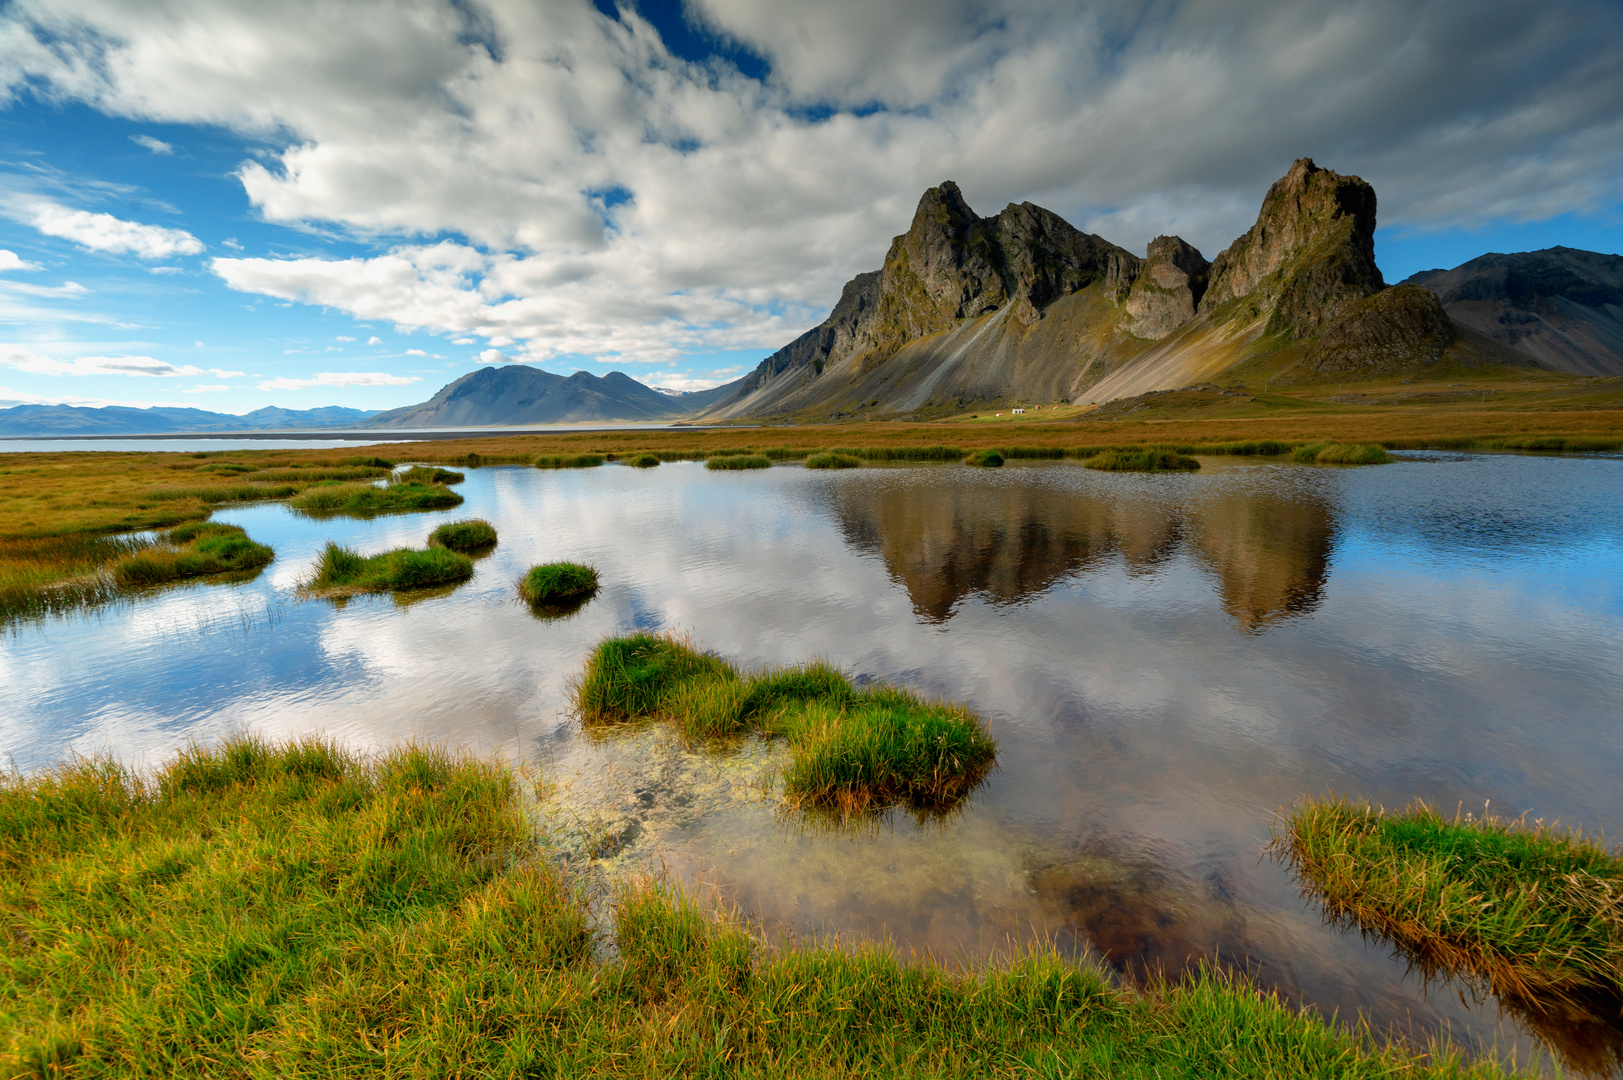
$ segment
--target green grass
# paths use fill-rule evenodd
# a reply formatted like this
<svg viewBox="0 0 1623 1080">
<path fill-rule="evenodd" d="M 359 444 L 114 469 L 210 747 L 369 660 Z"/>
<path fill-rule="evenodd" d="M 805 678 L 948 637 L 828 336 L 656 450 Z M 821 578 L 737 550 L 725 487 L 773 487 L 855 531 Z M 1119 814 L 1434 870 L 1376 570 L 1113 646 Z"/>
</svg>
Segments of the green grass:
<svg viewBox="0 0 1623 1080">
<path fill-rule="evenodd" d="M 532 566 L 519 583 L 518 590 L 521 596 L 531 604 L 557 606 L 577 601 L 594 593 L 599 586 L 598 572 L 592 567 L 570 562 L 558 562 Z"/>
<path fill-rule="evenodd" d="M 1066 455 L 1066 449 L 1059 447 L 1023 446 L 997 448 L 997 452 L 1006 460 L 1015 460 L 1022 459 L 1041 460 L 1045 459 L 1052 460 L 1063 459 Z"/>
<path fill-rule="evenodd" d="M 804 463 L 806 468 L 817 469 L 842 469 L 855 468 L 861 466 L 862 458 L 839 452 L 819 452 L 806 457 Z"/>
<path fill-rule="evenodd" d="M 534 463 L 536 468 L 547 469 L 586 468 L 601 466 L 605 460 L 604 454 L 582 454 L 544 455 L 538 456 Z"/>
<path fill-rule="evenodd" d="M 982 780 L 995 761 L 996 745 L 979 719 L 962 706 L 927 701 L 906 690 L 879 684 L 856 689 L 843 675 L 822 663 L 745 675 L 717 657 L 695 651 L 678 640 L 646 634 L 607 639 L 594 650 L 576 691 L 582 722 L 595 725 L 659 716 L 677 721 L 690 738 L 722 737 L 750 732 L 786 738 L 792 753 L 784 778 L 786 792 L 793 801 L 851 812 L 903 803 L 922 808 L 946 808 L 957 802 Z"/>
<path fill-rule="evenodd" d="M 306 489 L 290 501 L 292 508 L 317 516 L 338 514 L 361 517 L 444 509 L 459 505 L 464 501 L 462 496 L 439 484 L 409 481 L 379 486 L 368 484 L 318 484 Z"/>
<path fill-rule="evenodd" d="M 1317 442 L 1297 447 L 1293 452 L 1293 460 L 1300 463 L 1368 465 L 1389 463 L 1393 460 L 1383 447 L 1377 444 L 1347 444 L 1331 442 Z"/>
<path fill-rule="evenodd" d="M 1004 463 L 1004 456 L 996 449 L 983 449 L 971 453 L 965 460 L 965 464 L 973 467 L 994 468 L 1001 467 Z"/>
<path fill-rule="evenodd" d="M 467 580 L 473 573 L 473 562 L 467 555 L 442 547 L 430 547 L 424 550 L 400 548 L 369 556 L 363 556 L 329 541 L 326 546 L 311 578 L 301 586 L 305 595 L 334 598 L 366 593 L 422 588 Z"/>
<path fill-rule="evenodd" d="M 1623 993 L 1623 859 L 1583 835 L 1517 820 L 1465 816 L 1445 817 L 1422 802 L 1395 813 L 1341 799 L 1307 800 L 1291 807 L 1273 835 L 1271 850 L 1295 869 L 1307 892 L 1319 899 L 1329 915 L 1397 942 L 1430 966 L 1475 977 L 1499 994 L 1577 996 L 1591 990 Z"/>
<path fill-rule="evenodd" d="M 118 558 L 112 563 L 111 572 L 116 584 L 124 586 L 156 584 L 204 575 L 254 570 L 269 564 L 275 558 L 271 547 L 251 541 L 241 527 L 221 523 L 201 522 L 182 525 L 168 531 L 159 544 Z"/>
<path fill-rule="evenodd" d="M 801 460 L 815 453 L 815 450 L 803 448 L 773 447 L 762 451 L 768 458 L 774 461 Z"/>
<path fill-rule="evenodd" d="M 409 483 L 450 485 L 464 482 L 466 474 L 433 466 L 415 465 L 390 476 L 389 484 L 402 484 Z"/>
<path fill-rule="evenodd" d="M 428 537 L 429 547 L 439 547 L 461 552 L 480 551 L 497 544 L 497 532 L 487 520 L 475 518 L 445 523 L 435 528 Z"/>
<path fill-rule="evenodd" d="M 1190 471 L 1199 469 L 1199 461 L 1174 450 L 1158 449 L 1147 449 L 1135 451 L 1110 450 L 1088 458 L 1082 462 L 1086 468 L 1105 471 L 1128 471 L 1145 472 L 1168 471 Z"/>
<path fill-rule="evenodd" d="M 639 468 L 649 468 L 658 466 L 661 462 L 661 455 L 653 453 L 641 453 L 626 459 L 626 464 Z"/>
<path fill-rule="evenodd" d="M 832 453 L 873 461 L 927 461 L 956 462 L 964 459 L 965 453 L 960 447 L 938 446 L 887 447 L 835 447 Z"/>
<path fill-rule="evenodd" d="M 763 469 L 771 467 L 772 459 L 763 454 L 739 454 L 735 455 L 720 455 L 707 458 L 705 464 L 708 470 L 729 471 Z"/>
<path fill-rule="evenodd" d="M 210 749 L 192 748 L 146 777 L 99 758 L 0 783 L 0 1075 L 78 1080 L 163 1076 L 244 1078 L 639 1077 L 1160 1077 L 1466 1078 L 1504 1075 L 1489 1065 L 1464 1066 L 1447 1050 L 1428 1060 L 1328 1023 L 1238 979 L 1212 973 L 1142 992 L 1114 987 L 1096 970 L 1040 948 L 967 971 L 901 961 L 877 947 L 768 946 L 675 887 L 655 880 L 619 887 L 599 919 L 525 814 L 521 778 L 504 765 L 411 745 L 369 759 L 315 739 L 279 745 L 240 737 Z"/>
</svg>

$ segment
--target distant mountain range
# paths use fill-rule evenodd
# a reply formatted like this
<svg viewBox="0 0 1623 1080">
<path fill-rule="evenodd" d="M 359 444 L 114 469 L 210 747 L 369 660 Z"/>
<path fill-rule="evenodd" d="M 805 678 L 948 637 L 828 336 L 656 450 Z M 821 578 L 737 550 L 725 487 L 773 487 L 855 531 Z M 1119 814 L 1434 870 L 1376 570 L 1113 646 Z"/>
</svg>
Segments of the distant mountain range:
<svg viewBox="0 0 1623 1080">
<path fill-rule="evenodd" d="M 649 387 L 617 371 L 600 377 L 581 371 L 565 377 L 520 364 L 479 369 L 450 383 L 424 403 L 378 414 L 365 425 L 369 427 L 436 427 L 670 420 L 703 411 L 732 389 L 731 384 L 707 391 L 670 394 Z"/>
<path fill-rule="evenodd" d="M 22 405 L 0 410 L 0 437 L 14 437 L 78 435 L 120 435 L 292 430 L 363 426 L 377 411 L 332 406 L 303 410 L 266 407 L 240 416 L 192 408 L 149 407 L 137 408 L 116 406 L 94 407 L 56 405 Z"/>
</svg>

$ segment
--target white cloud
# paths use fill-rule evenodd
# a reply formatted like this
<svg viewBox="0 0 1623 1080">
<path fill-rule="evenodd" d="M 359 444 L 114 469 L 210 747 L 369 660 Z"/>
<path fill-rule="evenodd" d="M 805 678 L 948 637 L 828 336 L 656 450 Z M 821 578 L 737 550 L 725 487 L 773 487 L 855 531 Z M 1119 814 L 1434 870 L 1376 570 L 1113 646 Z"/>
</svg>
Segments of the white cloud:
<svg viewBox="0 0 1623 1080">
<path fill-rule="evenodd" d="M 421 357 L 428 357 L 429 355 L 426 351 L 419 349 L 409 349 L 405 351 L 405 355 Z"/>
<path fill-rule="evenodd" d="M 5 249 L 0 249 L 0 272 L 25 271 L 32 271 L 40 269 L 38 265 L 23 260 L 15 252 Z"/>
<path fill-rule="evenodd" d="M 401 376 L 375 372 L 360 372 L 342 373 L 324 372 L 307 379 L 293 378 L 274 378 L 258 383 L 258 390 L 300 390 L 319 386 L 328 387 L 340 387 L 361 386 L 370 387 L 407 385 L 421 380 L 416 376 Z"/>
<path fill-rule="evenodd" d="M 478 362 L 486 364 L 498 364 L 512 362 L 512 358 L 497 349 L 491 348 L 482 351 L 478 356 Z"/>
<path fill-rule="evenodd" d="M 130 136 L 130 140 L 157 155 L 171 155 L 175 152 L 173 145 L 148 135 L 140 134 Z"/>
<path fill-rule="evenodd" d="M 98 398 L 69 395 L 41 395 L 0 386 L 0 409 L 20 405 L 62 405 L 93 408 L 111 406 L 120 406 L 134 408 L 175 407 L 176 402 Z"/>
<path fill-rule="evenodd" d="M 366 343 L 370 346 L 383 345 L 382 339 L 376 336 L 371 336 Z M 218 272 L 218 267 L 215 268 Z"/>
<path fill-rule="evenodd" d="M 679 392 L 711 389 L 727 381 L 740 370 L 736 368 L 713 372 L 708 376 L 695 376 L 693 372 L 665 372 L 638 376 L 639 380 L 653 388 L 669 391 Z"/>
<path fill-rule="evenodd" d="M 198 377 L 209 374 L 217 378 L 242 377 L 242 372 L 200 368 L 189 365 L 176 365 L 144 355 L 101 356 L 97 355 L 83 355 L 67 361 L 58 360 L 16 345 L 0 343 L 0 366 L 42 375 L 100 376 L 117 375 L 133 377 Z"/>
<path fill-rule="evenodd" d="M 354 336 L 339 335 L 334 339 L 341 342 L 353 342 L 357 340 Z"/>
<path fill-rule="evenodd" d="M 231 390 L 230 386 L 222 384 L 212 385 L 204 385 L 200 384 L 181 391 L 182 393 L 193 394 L 208 393 L 226 391 Z"/>
<path fill-rule="evenodd" d="M 149 273 L 155 275 L 177 275 L 185 273 L 184 267 L 174 266 L 158 266 L 148 268 Z"/>
<path fill-rule="evenodd" d="M 128 253 L 143 259 L 157 259 L 202 252 L 205 246 L 187 231 L 125 221 L 108 214 L 72 209 L 47 200 L 31 200 L 8 209 L 7 215 L 32 226 L 44 234 L 69 240 L 91 250 L 113 253 Z"/>
</svg>

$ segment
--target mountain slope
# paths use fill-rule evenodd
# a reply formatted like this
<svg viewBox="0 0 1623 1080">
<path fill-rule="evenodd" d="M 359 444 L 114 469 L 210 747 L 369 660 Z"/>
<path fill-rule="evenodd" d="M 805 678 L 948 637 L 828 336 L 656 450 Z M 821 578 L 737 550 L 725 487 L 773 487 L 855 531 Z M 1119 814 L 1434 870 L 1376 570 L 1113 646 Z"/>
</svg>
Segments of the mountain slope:
<svg viewBox="0 0 1623 1080">
<path fill-rule="evenodd" d="M 667 395 L 616 371 L 600 377 L 581 371 L 565 377 L 520 364 L 478 369 L 448 384 L 426 402 L 377 414 L 368 427 L 401 428 L 464 426 L 515 426 L 556 423 L 667 420 L 689 415 L 732 391 L 726 387 L 691 394 Z"/>
<path fill-rule="evenodd" d="M 0 410 L 0 437 L 32 437 L 62 435 L 120 435 L 241 432 L 361 427 L 376 411 L 360 410 L 332 406 L 300 411 L 267 407 L 240 416 L 191 408 L 169 407 L 136 408 L 119 406 L 102 407 L 22 405 Z"/>
<path fill-rule="evenodd" d="M 1430 270 L 1412 276 L 1404 283 L 1421 286 L 1436 294 L 1452 321 L 1546 366 L 1584 375 L 1623 375 L 1623 257 L 1561 247 L 1525 253 L 1486 254 L 1451 270 Z"/>
</svg>

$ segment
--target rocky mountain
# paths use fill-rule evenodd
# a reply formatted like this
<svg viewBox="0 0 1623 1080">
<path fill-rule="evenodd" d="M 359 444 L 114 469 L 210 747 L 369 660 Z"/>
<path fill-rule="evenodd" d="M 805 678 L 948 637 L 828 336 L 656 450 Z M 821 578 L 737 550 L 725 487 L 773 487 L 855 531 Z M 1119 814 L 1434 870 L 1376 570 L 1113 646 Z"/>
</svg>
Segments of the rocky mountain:
<svg viewBox="0 0 1623 1080">
<path fill-rule="evenodd" d="M 1455 326 L 1435 295 L 1414 287 L 1388 288 L 1374 259 L 1377 196 L 1368 182 L 1321 168 L 1304 157 L 1269 189 L 1253 227 L 1211 261 L 1179 237 L 1157 237 L 1143 259 L 1030 203 L 1012 204 L 990 219 L 977 216 L 951 181 L 925 192 L 907 232 L 894 238 L 881 268 L 849 281 L 828 320 L 770 356 L 703 415 L 713 418 L 780 415 L 816 419 L 956 411 L 975 401 L 1102 401 L 1207 381 L 1248 362 L 1266 363 L 1283 382 L 1375 375 L 1442 364 L 1475 365 L 1529 362 L 1480 332 Z"/>
<path fill-rule="evenodd" d="M 600 377 L 581 371 L 566 377 L 519 364 L 478 369 L 448 384 L 426 402 L 377 414 L 368 427 L 401 428 L 464 426 L 516 426 L 552 423 L 671 420 L 696 413 L 735 389 L 735 383 L 714 390 L 673 395 L 660 392 L 616 371 Z"/>
<path fill-rule="evenodd" d="M 248 432 L 361 427 L 376 412 L 332 406 L 298 411 L 269 406 L 240 416 L 191 408 L 152 407 L 148 408 L 21 405 L 0 410 L 0 437 L 43 437 L 63 435 L 119 435 Z"/>
<path fill-rule="evenodd" d="M 1482 334 L 1545 366 L 1585 375 L 1623 375 L 1623 257 L 1560 247 L 1531 252 L 1483 255 L 1451 270 L 1429 270 L 1409 277 L 1404 284 L 1421 286 L 1435 294 L 1454 323 Z"/>
</svg>

